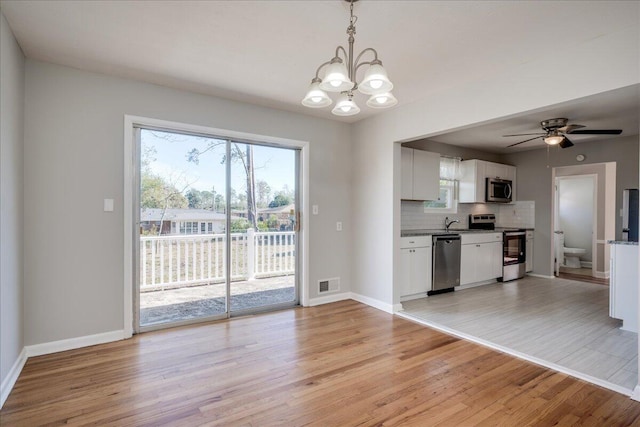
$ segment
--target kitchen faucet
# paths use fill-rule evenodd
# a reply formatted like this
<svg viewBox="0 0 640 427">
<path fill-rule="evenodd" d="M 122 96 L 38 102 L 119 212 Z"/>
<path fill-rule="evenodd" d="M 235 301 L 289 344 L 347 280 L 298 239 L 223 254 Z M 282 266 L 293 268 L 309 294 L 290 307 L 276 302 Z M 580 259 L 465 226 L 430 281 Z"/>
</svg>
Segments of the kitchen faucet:
<svg viewBox="0 0 640 427">
<path fill-rule="evenodd" d="M 451 225 L 455 223 L 459 223 L 461 221 L 457 220 L 453 220 L 449 222 L 449 218 L 447 216 L 445 219 L 445 230 L 448 232 Z"/>
</svg>

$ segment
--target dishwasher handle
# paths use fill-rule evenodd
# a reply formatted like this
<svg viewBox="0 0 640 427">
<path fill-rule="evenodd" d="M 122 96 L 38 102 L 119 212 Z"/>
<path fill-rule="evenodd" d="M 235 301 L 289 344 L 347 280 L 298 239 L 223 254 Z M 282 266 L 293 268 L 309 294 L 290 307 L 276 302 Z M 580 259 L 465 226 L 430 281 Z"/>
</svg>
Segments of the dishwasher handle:
<svg viewBox="0 0 640 427">
<path fill-rule="evenodd" d="M 440 243 L 442 242 L 450 244 L 461 240 L 460 236 L 458 235 L 456 236 L 434 236 L 433 239 L 433 243 Z"/>
</svg>

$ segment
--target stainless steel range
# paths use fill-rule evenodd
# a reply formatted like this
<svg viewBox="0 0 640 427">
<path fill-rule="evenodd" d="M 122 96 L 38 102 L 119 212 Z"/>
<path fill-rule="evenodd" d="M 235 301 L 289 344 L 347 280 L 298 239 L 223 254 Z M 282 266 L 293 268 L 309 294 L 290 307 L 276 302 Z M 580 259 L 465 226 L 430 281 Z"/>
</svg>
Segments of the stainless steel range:
<svg viewBox="0 0 640 427">
<path fill-rule="evenodd" d="M 524 277 L 526 268 L 526 229 L 508 228 L 501 229 L 495 227 L 495 214 L 469 214 L 469 229 L 476 229 L 495 230 L 503 232 L 503 276 L 497 280 L 502 281 L 509 281 Z"/>
</svg>

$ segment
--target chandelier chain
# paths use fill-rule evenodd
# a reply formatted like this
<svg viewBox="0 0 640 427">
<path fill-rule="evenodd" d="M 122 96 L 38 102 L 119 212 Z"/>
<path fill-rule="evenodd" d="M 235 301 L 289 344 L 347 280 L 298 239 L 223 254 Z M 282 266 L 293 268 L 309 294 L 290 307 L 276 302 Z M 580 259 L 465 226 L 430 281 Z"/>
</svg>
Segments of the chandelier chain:
<svg viewBox="0 0 640 427">
<path fill-rule="evenodd" d="M 347 34 L 351 36 L 356 33 L 356 30 L 355 25 L 358 19 L 358 17 L 353 14 L 353 9 L 354 3 L 352 0 L 350 3 L 350 24 L 347 29 Z"/>
</svg>

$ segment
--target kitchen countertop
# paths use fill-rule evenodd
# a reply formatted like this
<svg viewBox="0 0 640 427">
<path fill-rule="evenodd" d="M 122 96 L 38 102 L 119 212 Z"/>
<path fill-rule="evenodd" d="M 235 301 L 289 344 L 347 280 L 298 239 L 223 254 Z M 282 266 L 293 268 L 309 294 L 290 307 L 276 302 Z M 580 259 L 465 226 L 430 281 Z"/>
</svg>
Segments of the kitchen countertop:
<svg viewBox="0 0 640 427">
<path fill-rule="evenodd" d="M 448 232 L 443 229 L 419 229 L 417 230 L 405 230 L 401 231 L 401 237 L 407 237 L 422 236 L 438 234 L 445 234 L 449 233 L 452 234 L 475 233 L 498 233 L 502 231 L 491 230 L 473 229 L 450 229 Z"/>
<path fill-rule="evenodd" d="M 472 229 L 459 229 L 451 228 L 448 233 L 454 234 L 477 233 L 501 233 L 505 230 L 512 230 L 516 229 L 529 230 L 535 230 L 532 228 L 517 228 L 509 227 L 503 228 L 499 227 L 494 230 Z M 418 229 L 414 230 L 401 230 L 401 237 L 407 237 L 424 236 L 438 234 L 446 234 L 447 232 L 443 229 Z"/>
<path fill-rule="evenodd" d="M 630 241 L 622 241 L 608 240 L 607 242 L 608 244 L 625 245 L 633 245 L 637 246 L 639 244 L 638 242 Z"/>
</svg>

